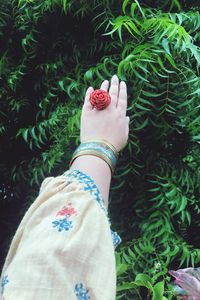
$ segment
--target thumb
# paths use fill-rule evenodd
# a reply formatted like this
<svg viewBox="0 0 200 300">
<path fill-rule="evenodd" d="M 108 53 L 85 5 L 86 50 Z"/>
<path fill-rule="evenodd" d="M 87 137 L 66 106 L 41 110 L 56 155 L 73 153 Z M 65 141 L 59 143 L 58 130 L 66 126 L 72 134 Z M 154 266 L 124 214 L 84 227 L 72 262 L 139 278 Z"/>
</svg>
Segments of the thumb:
<svg viewBox="0 0 200 300">
<path fill-rule="evenodd" d="M 127 126 L 126 131 L 127 141 L 129 136 L 129 131 L 130 117 L 128 116 L 126 117 L 127 121 Z"/>
<path fill-rule="evenodd" d="M 84 106 L 83 107 L 89 110 L 92 110 L 92 106 L 89 99 L 90 98 L 90 94 L 94 91 L 93 87 L 90 86 L 87 90 L 85 95 Z"/>
</svg>

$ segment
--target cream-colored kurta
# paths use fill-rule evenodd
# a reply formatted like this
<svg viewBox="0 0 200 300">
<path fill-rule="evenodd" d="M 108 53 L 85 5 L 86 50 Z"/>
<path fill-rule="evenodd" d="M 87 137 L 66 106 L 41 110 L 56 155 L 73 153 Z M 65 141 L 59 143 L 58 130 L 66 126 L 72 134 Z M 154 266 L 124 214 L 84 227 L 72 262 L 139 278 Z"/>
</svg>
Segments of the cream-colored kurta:
<svg viewBox="0 0 200 300">
<path fill-rule="evenodd" d="M 26 213 L 20 224 L 11 244 L 4 266 L 1 279 L 1 299 L 8 300 L 109 300 L 114 300 L 116 295 L 116 277 L 115 248 L 121 241 L 116 232 L 111 231 L 107 211 L 99 191 L 92 179 L 87 175 L 77 170 L 65 172 L 62 176 L 48 178 L 43 181 L 39 195 Z M 63 182 L 68 181 L 67 185 L 63 189 Z M 62 189 L 58 191 L 60 186 Z"/>
</svg>

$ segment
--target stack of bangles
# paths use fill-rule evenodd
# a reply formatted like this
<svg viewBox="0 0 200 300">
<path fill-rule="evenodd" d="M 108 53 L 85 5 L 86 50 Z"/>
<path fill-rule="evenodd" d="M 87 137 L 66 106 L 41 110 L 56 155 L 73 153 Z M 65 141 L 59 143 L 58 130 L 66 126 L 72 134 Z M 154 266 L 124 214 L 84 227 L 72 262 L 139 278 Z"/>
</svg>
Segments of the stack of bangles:
<svg viewBox="0 0 200 300">
<path fill-rule="evenodd" d="M 86 155 L 91 155 L 96 156 L 104 160 L 109 166 L 111 170 L 112 175 L 113 174 L 116 166 L 119 154 L 113 145 L 104 140 L 98 140 L 94 139 L 96 140 L 89 140 L 80 144 L 73 154 L 69 165 L 71 166 L 71 165 L 75 159 L 79 156 Z"/>
</svg>

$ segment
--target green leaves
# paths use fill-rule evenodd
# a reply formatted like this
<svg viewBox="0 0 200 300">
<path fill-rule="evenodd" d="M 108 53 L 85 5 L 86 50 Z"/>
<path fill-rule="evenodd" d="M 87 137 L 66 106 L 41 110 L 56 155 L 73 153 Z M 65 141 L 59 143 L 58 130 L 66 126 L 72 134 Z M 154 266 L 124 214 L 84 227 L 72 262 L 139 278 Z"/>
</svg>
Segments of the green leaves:
<svg viewBox="0 0 200 300">
<path fill-rule="evenodd" d="M 58 84 L 60 88 L 60 90 L 65 92 L 70 99 L 75 99 L 77 94 L 80 90 L 79 91 L 80 87 L 80 83 L 69 77 L 68 77 L 64 78 L 65 79 L 59 81 Z"/>
<path fill-rule="evenodd" d="M 152 285 L 152 279 L 147 275 L 142 273 L 137 275 L 134 282 L 132 282 L 126 283 L 118 287 L 117 288 L 117 292 L 120 292 L 126 290 L 137 289 L 141 287 L 145 287 L 149 292 L 149 295 L 153 296 L 150 298 L 153 300 L 164 300 L 163 294 L 164 292 L 164 283 L 163 281 L 159 282 L 154 285 Z"/>
<path fill-rule="evenodd" d="M 104 34 L 105 35 L 113 35 L 113 33 L 117 31 L 120 39 L 121 44 L 122 42 L 122 28 L 125 28 L 128 32 L 131 35 L 137 39 L 137 36 L 141 36 L 141 34 L 138 28 L 138 24 L 137 20 L 135 20 L 127 16 L 118 16 L 117 18 L 109 22 L 110 24 L 113 28 L 112 30 Z"/>
<path fill-rule="evenodd" d="M 164 283 L 163 281 L 161 282 L 156 283 L 154 287 L 153 288 L 153 296 L 152 300 L 159 300 L 157 299 L 161 300 L 164 300 L 165 297 L 163 297 L 164 291 Z"/>
<path fill-rule="evenodd" d="M 173 217 L 177 215 L 183 223 L 188 222 L 189 226 L 191 222 L 191 220 L 190 215 L 186 208 L 187 208 L 188 202 L 190 201 L 186 195 L 187 195 L 187 193 L 183 194 L 183 191 L 177 186 L 178 182 L 178 180 L 176 184 L 172 180 L 172 176 L 171 178 L 156 176 L 158 179 L 158 181 L 152 181 L 150 182 L 156 183 L 156 187 L 150 189 L 149 191 L 154 193 L 154 195 L 157 194 L 157 195 L 153 197 L 149 200 L 153 202 L 156 204 L 154 204 L 156 208 L 162 207 L 163 205 L 168 206 L 171 212 L 171 216 Z M 177 180 L 174 176 L 173 180 Z M 189 190 L 188 188 L 187 191 Z"/>
<path fill-rule="evenodd" d="M 16 137 L 18 138 L 21 134 L 23 137 L 23 138 L 25 141 L 29 146 L 32 151 L 33 147 L 33 144 L 37 147 L 41 149 L 42 143 L 43 145 L 45 144 L 44 141 L 48 139 L 47 138 L 44 127 L 43 128 L 44 124 L 39 124 L 38 128 L 36 130 L 36 127 L 25 128 L 21 128 L 17 133 Z"/>
</svg>

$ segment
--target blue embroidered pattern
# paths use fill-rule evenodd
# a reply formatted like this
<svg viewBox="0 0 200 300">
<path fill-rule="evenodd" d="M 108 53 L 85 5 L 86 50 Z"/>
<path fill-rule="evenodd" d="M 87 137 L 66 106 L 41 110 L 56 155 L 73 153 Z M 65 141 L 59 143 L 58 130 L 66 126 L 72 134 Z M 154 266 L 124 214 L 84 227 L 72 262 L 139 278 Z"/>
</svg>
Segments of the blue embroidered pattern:
<svg viewBox="0 0 200 300">
<path fill-rule="evenodd" d="M 85 191 L 89 191 L 90 193 L 91 194 L 95 196 L 96 200 L 99 204 L 101 207 L 105 212 L 106 214 L 106 209 L 104 203 L 104 202 L 98 189 L 96 185 L 92 179 L 91 178 L 91 177 L 78 170 L 77 170 L 70 171 L 66 171 L 63 175 L 63 176 L 67 176 L 68 178 L 75 179 L 79 182 L 83 184 L 84 184 L 84 189 Z"/>
<path fill-rule="evenodd" d="M 67 217 L 64 217 L 66 218 L 56 220 L 52 222 L 53 226 L 53 227 L 57 227 L 58 231 L 60 232 L 64 230 L 67 231 L 74 226 L 72 226 L 72 221 L 69 221 Z"/>
<path fill-rule="evenodd" d="M 76 284 L 74 290 L 75 293 L 78 300 L 89 300 L 91 299 L 88 293 L 89 293 L 89 290 L 85 288 L 83 284 L 81 282 L 80 284 Z"/>
<path fill-rule="evenodd" d="M 108 213 L 103 200 L 102 198 L 99 190 L 94 182 L 91 178 L 91 177 L 84 173 L 78 170 L 71 170 L 73 171 L 68 170 L 62 175 L 64 176 L 73 180 L 73 179 L 84 185 L 83 189 L 86 191 L 89 191 L 91 195 L 93 195 L 98 203 L 105 213 L 107 218 L 110 225 L 111 227 L 111 223 L 108 216 Z M 114 247 L 116 248 L 121 242 L 121 239 L 117 232 L 113 232 L 111 229 L 111 233 Z"/>
<path fill-rule="evenodd" d="M 122 241 L 120 237 L 117 233 L 118 232 L 115 232 L 111 230 L 112 238 L 115 249 L 121 242 Z"/>
<path fill-rule="evenodd" d="M 5 285 L 9 283 L 8 275 L 6 275 L 2 277 L 1 282 L 1 294 L 3 294 L 5 286 Z"/>
</svg>

